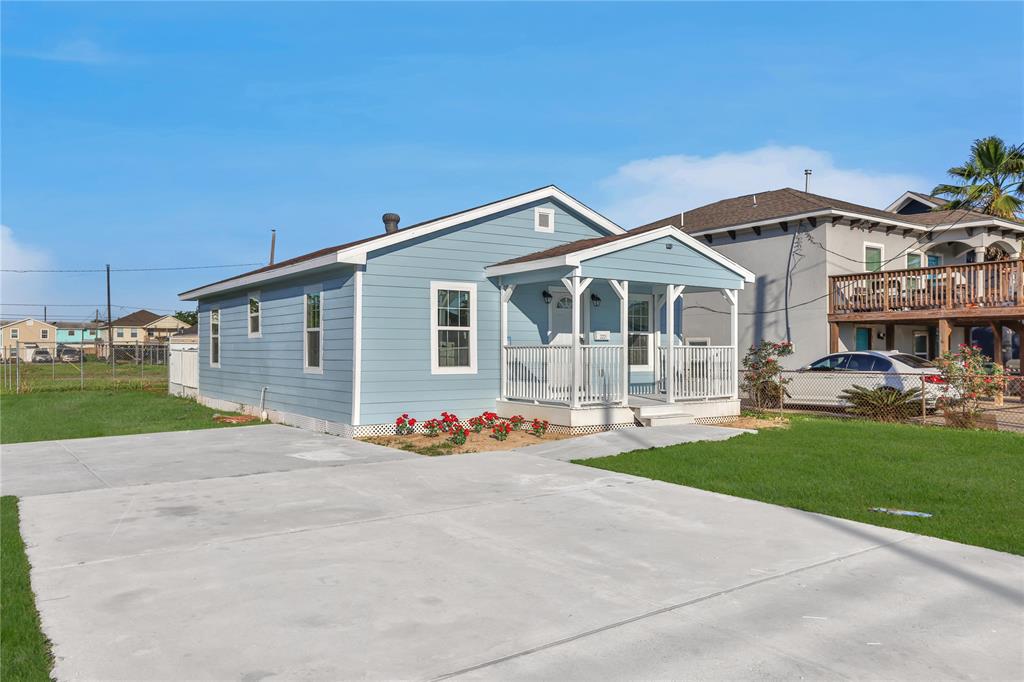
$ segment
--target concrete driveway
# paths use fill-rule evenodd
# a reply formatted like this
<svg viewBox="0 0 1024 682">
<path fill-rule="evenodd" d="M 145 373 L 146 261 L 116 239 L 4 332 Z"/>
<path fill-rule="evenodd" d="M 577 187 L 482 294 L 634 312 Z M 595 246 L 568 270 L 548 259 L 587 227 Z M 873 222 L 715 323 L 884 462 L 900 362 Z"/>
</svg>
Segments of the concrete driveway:
<svg viewBox="0 0 1024 682">
<path fill-rule="evenodd" d="M 389 460 L 365 451 L 362 463 L 334 466 L 285 454 L 288 464 L 252 475 L 180 480 L 23 498 L 23 524 L 45 631 L 52 639 L 60 679 L 425 679 L 458 676 L 493 679 L 754 678 L 1018 678 L 1024 664 L 1024 558 L 585 467 L 521 452 Z M 270 433 L 256 426 L 249 431 L 251 453 Z M 209 462 L 239 455 L 228 449 L 195 456 Z M 330 450 L 314 437 L 311 452 Z M 335 440 L 344 455 L 351 441 Z M 288 430 L 299 441 L 310 434 Z"/>
</svg>

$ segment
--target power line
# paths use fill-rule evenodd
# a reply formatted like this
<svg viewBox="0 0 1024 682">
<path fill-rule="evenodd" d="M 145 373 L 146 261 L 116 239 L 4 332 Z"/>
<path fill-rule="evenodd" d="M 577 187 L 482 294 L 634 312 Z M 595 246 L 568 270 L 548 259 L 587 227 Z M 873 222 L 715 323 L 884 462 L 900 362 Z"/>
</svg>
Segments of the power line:
<svg viewBox="0 0 1024 682">
<path fill-rule="evenodd" d="M 169 271 L 195 270 L 246 267 L 265 265 L 261 263 L 248 263 L 213 265 L 195 266 L 160 267 L 138 268 L 111 268 L 111 272 L 146 272 Z M 0 269 L 0 272 L 24 274 L 29 273 L 99 273 L 106 272 L 106 267 L 97 269 Z"/>
</svg>

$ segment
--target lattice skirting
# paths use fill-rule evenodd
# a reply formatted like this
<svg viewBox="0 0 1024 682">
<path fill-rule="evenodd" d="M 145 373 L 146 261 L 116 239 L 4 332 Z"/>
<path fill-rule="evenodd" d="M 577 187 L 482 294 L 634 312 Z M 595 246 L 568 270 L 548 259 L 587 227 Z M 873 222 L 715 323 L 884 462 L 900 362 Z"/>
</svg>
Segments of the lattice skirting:
<svg viewBox="0 0 1024 682">
<path fill-rule="evenodd" d="M 626 424 L 598 425 L 579 426 L 573 427 L 563 425 L 549 424 L 549 432 L 571 435 L 585 435 L 612 430 L 636 428 L 635 424 L 628 423 Z M 383 424 L 361 425 L 353 427 L 353 437 L 360 438 L 387 436 L 395 435 L 395 427 L 394 423 Z M 415 430 L 419 432 L 424 432 L 418 425 Z"/>
<path fill-rule="evenodd" d="M 698 417 L 694 419 L 694 423 L 698 424 L 711 425 L 725 423 L 738 420 L 738 415 L 724 415 L 720 416 Z"/>
</svg>

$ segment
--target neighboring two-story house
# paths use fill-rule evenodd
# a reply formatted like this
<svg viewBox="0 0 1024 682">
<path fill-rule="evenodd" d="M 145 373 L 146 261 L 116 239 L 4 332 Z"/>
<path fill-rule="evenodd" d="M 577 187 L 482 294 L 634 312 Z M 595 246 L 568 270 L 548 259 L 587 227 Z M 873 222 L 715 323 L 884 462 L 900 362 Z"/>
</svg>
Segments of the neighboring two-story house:
<svg viewBox="0 0 1024 682">
<path fill-rule="evenodd" d="M 34 350 L 38 347 L 44 347 L 52 350 L 56 337 L 57 328 L 54 324 L 32 318 L 25 318 L 17 320 L 0 321 L 0 352 L 4 361 L 14 358 L 20 351 L 22 360 L 31 361 Z"/>
<path fill-rule="evenodd" d="M 792 340 L 796 351 L 786 364 L 795 368 L 838 350 L 895 349 L 929 358 L 972 338 L 971 331 L 985 330 L 986 346 L 1005 348 L 996 360 L 1018 357 L 1024 310 L 1021 252 L 1024 224 L 970 211 L 937 211 L 943 200 L 909 191 L 884 210 L 787 188 L 723 200 L 657 221 L 649 225 L 675 225 L 758 275 L 752 292 L 741 300 L 739 342 L 744 347 L 763 339 Z M 688 327 L 712 330 L 710 336 L 695 343 L 716 343 L 729 336 L 729 310 L 716 295 L 684 293 L 684 316 Z"/>
<path fill-rule="evenodd" d="M 161 315 L 142 309 L 112 321 L 110 326 L 113 330 L 113 341 L 115 346 L 162 342 L 166 342 L 171 335 L 188 327 L 187 323 L 171 315 Z M 101 340 L 106 341 L 107 327 L 100 329 Z"/>
</svg>

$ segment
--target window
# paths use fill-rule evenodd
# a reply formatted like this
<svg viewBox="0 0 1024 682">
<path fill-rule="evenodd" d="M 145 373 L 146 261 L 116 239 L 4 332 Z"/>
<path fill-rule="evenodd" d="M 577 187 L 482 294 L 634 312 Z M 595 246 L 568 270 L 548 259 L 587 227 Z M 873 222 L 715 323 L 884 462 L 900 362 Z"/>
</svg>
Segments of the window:
<svg viewBox="0 0 1024 682">
<path fill-rule="evenodd" d="M 477 373 L 476 285 L 472 283 L 432 282 L 430 295 L 431 305 L 431 371 L 435 374 Z"/>
<path fill-rule="evenodd" d="M 19 339 L 20 334 L 19 333 L 20 330 L 16 328 L 12 328 L 10 331 L 10 337 L 12 340 Z"/>
<path fill-rule="evenodd" d="M 920 268 L 922 263 L 922 257 L 920 252 L 909 252 L 906 256 L 906 268 L 911 269 L 916 268 Z"/>
<path fill-rule="evenodd" d="M 914 355 L 904 354 L 897 354 L 889 357 L 893 360 L 909 366 L 916 369 L 931 368 L 935 366 L 933 363 Z"/>
<path fill-rule="evenodd" d="M 258 292 L 249 294 L 248 301 L 248 336 L 251 338 L 257 338 L 261 336 L 261 304 Z"/>
<path fill-rule="evenodd" d="M 311 373 L 322 373 L 322 298 L 322 291 L 307 291 L 304 295 L 304 371 Z"/>
<path fill-rule="evenodd" d="M 653 310 L 653 297 L 645 295 L 630 296 L 627 318 L 628 328 L 629 361 L 632 368 L 639 369 L 653 370 L 653 339 L 651 318 Z"/>
<path fill-rule="evenodd" d="M 210 366 L 215 367 L 220 367 L 220 309 L 212 309 L 210 312 Z"/>
<path fill-rule="evenodd" d="M 40 332 L 40 336 L 41 340 L 48 340 L 49 336 L 49 330 L 47 329 L 41 329 Z"/>
<path fill-rule="evenodd" d="M 882 270 L 883 258 L 884 250 L 882 245 L 878 244 L 864 243 L 864 266 L 866 272 L 877 272 Z"/>
<path fill-rule="evenodd" d="M 686 337 L 684 340 L 685 345 L 692 346 L 710 346 L 710 337 Z"/>
<path fill-rule="evenodd" d="M 929 355 L 929 333 L 926 331 L 913 331 L 913 354 L 918 357 L 924 359 L 928 359 Z"/>
<path fill-rule="evenodd" d="M 138 329 L 131 329 L 130 334 L 131 338 L 138 338 Z"/>
<path fill-rule="evenodd" d="M 119 327 L 116 331 L 116 337 L 119 338 L 124 338 L 124 329 Z"/>
<path fill-rule="evenodd" d="M 534 212 L 535 222 L 535 231 L 550 233 L 554 232 L 555 213 L 553 209 L 543 208 L 535 208 Z"/>
</svg>

